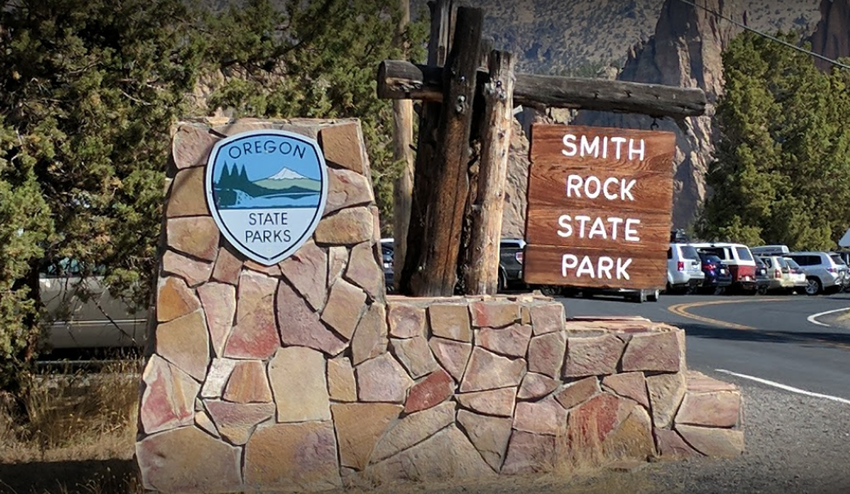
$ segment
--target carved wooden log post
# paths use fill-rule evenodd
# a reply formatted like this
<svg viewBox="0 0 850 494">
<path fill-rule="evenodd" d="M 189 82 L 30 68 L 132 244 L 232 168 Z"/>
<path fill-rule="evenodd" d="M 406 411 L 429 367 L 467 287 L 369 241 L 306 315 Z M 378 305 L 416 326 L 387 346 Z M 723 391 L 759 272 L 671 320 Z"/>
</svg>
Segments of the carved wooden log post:
<svg viewBox="0 0 850 494">
<path fill-rule="evenodd" d="M 472 221 L 468 268 L 466 275 L 467 294 L 494 294 L 498 291 L 499 245 L 504 205 L 504 194 L 511 135 L 515 62 L 510 53 L 492 50 L 489 61 L 489 82 L 484 85 L 485 117 L 482 129 L 482 149 L 479 169 L 477 198 L 472 210 Z"/>
<path fill-rule="evenodd" d="M 432 164 L 437 151 L 436 135 L 442 105 L 438 102 L 423 102 L 420 114 L 411 206 L 405 245 L 406 249 L 403 261 L 393 258 L 396 264 L 394 284 L 401 293 L 411 294 L 411 277 L 417 272 L 426 241 L 424 237 L 427 209 L 431 192 Z M 445 64 L 452 35 L 452 27 L 450 23 L 453 0 L 438 0 L 428 4 L 431 11 L 431 21 L 428 54 L 428 65 L 441 66 Z M 383 97 L 379 86 L 378 95 Z"/>
<path fill-rule="evenodd" d="M 394 124 L 393 141 L 393 158 L 403 164 L 399 177 L 395 179 L 393 186 L 393 197 L 394 283 L 397 289 L 401 278 L 401 272 L 406 254 L 407 234 L 411 211 L 414 165 L 411 147 L 413 136 L 413 100 L 393 100 L 393 120 Z M 399 0 L 399 6 L 402 13 L 396 35 L 396 42 L 400 44 L 403 33 L 409 23 L 410 17 L 410 7 L 409 0 Z M 407 45 L 403 50 L 407 53 Z"/>
<path fill-rule="evenodd" d="M 469 159 L 469 144 L 483 21 L 482 9 L 458 8 L 453 44 L 446 65 L 443 83 L 444 93 L 443 104 L 437 136 L 438 147 L 436 157 L 432 165 L 434 174 L 425 219 L 424 244 L 416 271 L 411 277 L 410 288 L 415 296 L 452 296 L 457 280 L 457 264 L 464 209 L 468 192 L 467 164 Z"/>
</svg>

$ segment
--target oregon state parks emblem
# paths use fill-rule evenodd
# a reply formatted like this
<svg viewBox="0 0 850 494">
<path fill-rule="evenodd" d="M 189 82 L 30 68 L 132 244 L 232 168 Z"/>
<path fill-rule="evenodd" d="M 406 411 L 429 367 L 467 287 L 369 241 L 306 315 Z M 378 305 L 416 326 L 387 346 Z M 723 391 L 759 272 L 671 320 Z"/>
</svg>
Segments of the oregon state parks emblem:
<svg viewBox="0 0 850 494">
<path fill-rule="evenodd" d="M 326 204 L 328 181 L 324 156 L 316 141 L 301 135 L 281 130 L 261 130 L 241 133 L 219 141 L 213 148 L 206 167 L 205 188 L 209 209 L 223 236 L 240 252 L 250 259 L 267 266 L 278 263 L 292 254 L 309 239 L 321 219 Z"/>
</svg>

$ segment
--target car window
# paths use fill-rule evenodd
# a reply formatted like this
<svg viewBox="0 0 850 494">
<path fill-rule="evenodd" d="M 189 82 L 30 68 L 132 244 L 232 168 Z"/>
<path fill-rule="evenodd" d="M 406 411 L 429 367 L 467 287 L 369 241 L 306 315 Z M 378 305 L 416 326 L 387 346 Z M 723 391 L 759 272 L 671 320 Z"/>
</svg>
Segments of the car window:
<svg viewBox="0 0 850 494">
<path fill-rule="evenodd" d="M 802 266 L 806 265 L 804 258 L 806 256 L 797 255 L 793 255 L 795 256 L 789 256 L 790 259 L 800 266 Z"/>
<path fill-rule="evenodd" d="M 682 245 L 681 248 L 682 257 L 687 259 L 698 260 L 699 256 L 696 250 L 693 246 L 687 245 Z"/>
<path fill-rule="evenodd" d="M 772 259 L 768 257 L 769 258 L 764 258 L 762 259 L 764 263 L 767 267 L 771 268 L 773 267 L 773 263 Z"/>
<path fill-rule="evenodd" d="M 714 247 L 716 248 L 702 248 L 703 252 L 716 256 L 721 259 L 726 259 L 725 253 L 723 248 L 718 248 Z"/>
<path fill-rule="evenodd" d="M 777 257 L 776 260 L 777 264 L 782 268 L 787 268 L 788 266 L 787 262 L 782 258 L 781 257 Z"/>
<path fill-rule="evenodd" d="M 798 263 L 793 259 L 789 258 L 784 258 L 785 261 L 788 265 L 790 267 L 793 269 L 797 269 L 800 267 Z"/>
<path fill-rule="evenodd" d="M 841 265 L 846 265 L 844 261 L 839 254 L 831 254 L 830 256 L 831 258 L 836 264 Z"/>
<path fill-rule="evenodd" d="M 668 248 L 667 253 L 667 260 L 672 259 L 672 248 Z"/>
<path fill-rule="evenodd" d="M 753 258 L 749 250 L 745 247 L 736 247 L 735 250 L 736 250 L 737 258 L 741 260 L 748 261 L 752 261 Z"/>
</svg>

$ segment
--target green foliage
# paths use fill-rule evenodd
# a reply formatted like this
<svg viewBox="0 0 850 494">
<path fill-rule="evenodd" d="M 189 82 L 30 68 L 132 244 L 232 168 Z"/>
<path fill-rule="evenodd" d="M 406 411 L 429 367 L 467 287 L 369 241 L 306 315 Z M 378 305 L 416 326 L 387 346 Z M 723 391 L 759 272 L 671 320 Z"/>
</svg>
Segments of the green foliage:
<svg viewBox="0 0 850 494">
<path fill-rule="evenodd" d="M 698 234 L 707 239 L 732 240 L 750 244 L 784 244 L 793 249 L 832 249 L 850 224 L 850 158 L 848 147 L 850 128 L 846 110 L 850 99 L 846 73 L 824 74 L 818 71 L 809 56 L 749 33 L 737 37 L 724 54 L 725 93 L 719 102 L 716 115 L 721 134 L 706 180 L 713 192 L 707 201 L 697 227 Z M 790 42 L 797 42 L 797 36 L 779 34 Z"/>
<path fill-rule="evenodd" d="M 381 60 L 407 58 L 420 60 L 425 57 L 423 47 L 427 27 L 422 21 L 409 24 L 401 40 L 394 37 L 401 15 L 396 3 L 379 0 L 326 0 L 307 2 L 287 2 L 280 10 L 269 0 L 248 0 L 246 5 L 212 16 L 209 23 L 212 40 L 226 40 L 226 42 L 211 42 L 211 56 L 224 77 L 223 82 L 213 93 L 208 106 L 231 109 L 237 116 L 341 118 L 360 117 L 372 167 L 372 176 L 383 226 L 392 227 L 392 182 L 401 168 L 392 158 L 392 105 L 390 101 L 378 99 L 376 92 L 376 70 Z M 403 46 L 411 46 L 411 52 L 405 58 Z"/>
<path fill-rule="evenodd" d="M 90 267 L 104 266 L 107 284 L 137 306 L 147 303 L 156 262 L 155 251 L 160 226 L 165 163 L 171 125 L 184 109 L 185 95 L 193 89 L 204 48 L 190 28 L 194 21 L 180 0 L 25 0 L 3 3 L 0 15 L 2 54 L 0 58 L 0 228 L 0 332 L 0 387 L 10 384 L 10 368 L 20 368 L 33 356 L 38 344 L 39 298 L 38 269 L 43 259 L 73 258 Z"/>
<path fill-rule="evenodd" d="M 176 120 L 188 113 L 195 89 L 213 91 L 206 106 L 241 116 L 270 117 L 361 118 L 368 148 L 377 196 L 386 224 L 391 226 L 392 182 L 400 166 L 391 158 L 391 103 L 376 96 L 376 71 L 379 61 L 390 58 L 423 59 L 426 24 L 413 22 L 400 37 L 395 35 L 401 16 L 394 2 L 390 7 L 381 0 L 313 0 L 305 2 L 248 1 L 214 14 L 194 2 L 178 0 L 0 0 L 0 215 L 0 388 L 15 386 L 16 374 L 33 358 L 40 342 L 39 323 L 44 317 L 38 282 L 39 269 L 46 261 L 73 258 L 87 270 L 82 275 L 102 274 L 111 291 L 136 307 L 148 305 L 156 267 L 170 129 Z"/>
</svg>

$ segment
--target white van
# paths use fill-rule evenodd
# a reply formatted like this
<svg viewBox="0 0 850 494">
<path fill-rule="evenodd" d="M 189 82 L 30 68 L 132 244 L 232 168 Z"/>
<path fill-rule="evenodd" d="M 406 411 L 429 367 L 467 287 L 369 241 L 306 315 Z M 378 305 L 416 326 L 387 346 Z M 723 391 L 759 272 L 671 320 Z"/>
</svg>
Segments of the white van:
<svg viewBox="0 0 850 494">
<path fill-rule="evenodd" d="M 762 246 L 750 247 L 750 250 L 753 255 L 760 256 L 784 256 L 790 252 L 787 246 L 783 245 L 766 245 Z"/>
<path fill-rule="evenodd" d="M 746 245 L 733 243 L 716 242 L 714 243 L 692 243 L 691 245 L 699 251 L 718 256 L 729 268 L 732 278 L 732 287 L 741 291 L 752 294 L 756 293 L 757 287 L 755 273 L 756 275 L 756 265 L 753 254 Z"/>
</svg>

